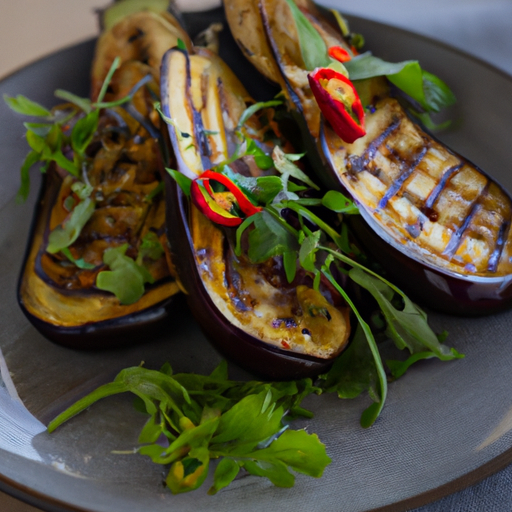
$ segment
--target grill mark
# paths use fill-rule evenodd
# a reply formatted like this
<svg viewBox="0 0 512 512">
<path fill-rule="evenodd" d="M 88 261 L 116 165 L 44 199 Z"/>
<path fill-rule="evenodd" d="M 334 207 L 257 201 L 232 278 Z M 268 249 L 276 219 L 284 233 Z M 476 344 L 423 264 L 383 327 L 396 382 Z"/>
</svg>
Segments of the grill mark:
<svg viewBox="0 0 512 512">
<path fill-rule="evenodd" d="M 481 205 L 482 198 L 486 196 L 488 193 L 490 182 L 488 181 L 480 195 L 478 197 L 474 202 L 469 213 L 466 217 L 463 223 L 452 236 L 450 240 L 442 254 L 442 255 L 446 256 L 451 259 L 456 251 L 457 251 L 460 245 L 462 237 L 469 224 Z"/>
<path fill-rule="evenodd" d="M 463 167 L 464 163 L 462 162 L 458 164 L 451 167 L 444 173 L 439 182 L 432 191 L 427 199 L 425 203 L 425 209 L 432 209 L 435 203 L 443 190 L 448 183 L 451 177 L 459 170 Z"/>
<path fill-rule="evenodd" d="M 392 121 L 384 131 L 369 144 L 361 156 L 349 156 L 349 171 L 352 173 L 357 173 L 362 171 L 369 165 L 370 161 L 374 159 L 376 153 L 380 145 L 395 131 L 399 128 L 402 120 L 400 117 L 394 117 Z"/>
<path fill-rule="evenodd" d="M 389 200 L 397 194 L 402 187 L 405 182 L 412 174 L 414 172 L 425 156 L 431 145 L 427 144 L 422 147 L 421 151 L 419 154 L 409 166 L 406 161 L 401 161 L 401 174 L 393 183 L 388 189 L 384 195 L 379 202 L 378 208 L 385 208 Z"/>
<path fill-rule="evenodd" d="M 511 220 L 511 215 L 509 215 L 509 218 L 503 221 L 499 229 L 495 247 L 489 259 L 488 264 L 488 271 L 494 273 L 497 271 L 498 264 L 501 258 L 502 253 L 510 230 Z"/>
</svg>

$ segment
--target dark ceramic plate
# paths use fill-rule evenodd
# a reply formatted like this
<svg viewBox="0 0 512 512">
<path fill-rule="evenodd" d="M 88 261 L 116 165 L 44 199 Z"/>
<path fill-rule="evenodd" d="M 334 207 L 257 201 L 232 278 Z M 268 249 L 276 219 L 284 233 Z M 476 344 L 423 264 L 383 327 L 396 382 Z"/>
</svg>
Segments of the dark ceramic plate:
<svg viewBox="0 0 512 512">
<path fill-rule="evenodd" d="M 121 396 L 102 402 L 49 436 L 43 426 L 60 410 L 97 385 L 113 377 L 120 369 L 146 361 L 147 367 L 157 367 L 169 360 L 176 371 L 210 372 L 221 358 L 208 344 L 190 318 L 182 315 L 158 340 L 122 350 L 84 353 L 57 346 L 44 339 L 25 319 L 15 301 L 16 283 L 36 194 L 36 183 L 29 203 L 19 207 L 13 200 L 18 184 L 18 169 L 27 149 L 22 136 L 21 120 L 0 104 L 0 284 L 0 347 L 2 351 L 0 389 L 0 489 L 48 511 L 138 512 L 189 511 L 258 511 L 268 509 L 294 512 L 328 510 L 365 511 L 374 509 L 403 510 L 424 504 L 477 481 L 512 462 L 512 388 L 511 312 L 485 318 L 463 319 L 431 314 L 434 329 L 450 331 L 449 343 L 467 356 L 464 360 L 448 363 L 424 361 L 390 387 L 388 401 L 380 419 L 370 430 L 360 429 L 359 418 L 368 398 L 344 402 L 333 396 L 312 397 L 307 405 L 315 411 L 315 419 L 296 424 L 319 434 L 333 460 L 320 480 L 299 476 L 294 489 L 279 489 L 256 477 L 242 478 L 214 497 L 206 496 L 206 489 L 175 497 L 162 487 L 162 470 L 138 455 L 114 455 L 113 450 L 130 450 L 136 443 L 137 432 L 144 419 L 132 410 L 130 397 Z M 366 35 L 367 43 L 379 56 L 393 61 L 418 57 L 424 67 L 447 80 L 460 100 L 452 114 L 457 121 L 452 130 L 440 135 L 444 141 L 489 172 L 508 189 L 512 189 L 510 133 L 512 78 L 466 55 L 416 35 L 362 19 L 352 19 L 352 28 Z M 22 94 L 49 105 L 56 87 L 86 95 L 93 41 L 61 51 L 22 70 L 0 83 L 0 93 Z M 250 85 L 256 85 L 250 70 L 226 34 L 224 49 L 230 63 Z M 191 33 L 221 15 L 216 11 L 189 16 Z M 232 377 L 244 377 L 243 371 L 233 367 Z"/>
</svg>

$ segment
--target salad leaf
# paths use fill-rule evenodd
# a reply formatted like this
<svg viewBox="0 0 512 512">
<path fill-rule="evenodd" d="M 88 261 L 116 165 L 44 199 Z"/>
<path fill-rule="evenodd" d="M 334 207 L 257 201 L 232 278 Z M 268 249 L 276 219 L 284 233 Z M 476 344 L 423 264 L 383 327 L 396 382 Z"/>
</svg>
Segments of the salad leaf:
<svg viewBox="0 0 512 512">
<path fill-rule="evenodd" d="M 327 49 L 324 41 L 318 32 L 296 4 L 294 0 L 286 0 L 294 19 L 298 34 L 300 47 L 303 59 L 306 69 L 311 71 L 317 67 L 326 67 L 331 63 L 327 53 Z"/>
<path fill-rule="evenodd" d="M 49 234 L 48 243 L 46 250 L 52 254 L 56 253 L 68 247 L 74 243 L 78 237 L 83 227 L 91 217 L 95 209 L 95 203 L 89 196 L 76 205 L 68 219 L 63 224 L 58 226 Z"/>
<path fill-rule="evenodd" d="M 131 258 L 125 255 L 129 245 L 126 243 L 118 247 L 110 248 L 105 251 L 103 257 L 103 262 L 112 270 L 100 272 L 97 277 L 96 284 L 97 288 L 114 293 L 121 303 L 125 305 L 135 303 L 144 293 L 144 283 L 153 283 L 153 278 L 146 268 L 138 264 Z"/>
<path fill-rule="evenodd" d="M 138 453 L 149 457 L 157 464 L 171 464 L 165 482 L 173 493 L 189 492 L 200 487 L 207 477 L 211 459 L 220 459 L 214 475 L 214 482 L 208 493 L 214 494 L 231 483 L 242 468 L 251 474 L 267 478 L 276 485 L 290 488 L 296 479 L 290 470 L 318 478 L 331 461 L 318 437 L 303 430 L 293 431 L 284 421 L 287 410 L 301 413 L 300 403 L 304 397 L 318 389 L 313 386 L 310 379 L 289 383 L 240 382 L 228 380 L 224 361 L 210 376 L 191 374 L 173 374 L 170 365 L 166 364 L 160 372 L 139 367 L 122 370 L 112 383 L 101 386 L 62 413 L 48 425 L 48 431 L 53 432 L 56 428 L 100 399 L 119 393 L 132 392 L 142 401 L 149 418 L 140 435 Z M 158 444 L 161 435 L 168 440 L 168 445 Z"/>
<path fill-rule="evenodd" d="M 452 105 L 455 101 L 455 96 L 444 82 L 434 75 L 423 70 L 418 61 L 412 60 L 395 63 L 391 63 L 374 56 L 370 52 L 366 52 L 345 63 L 346 68 L 352 81 L 360 80 L 380 76 L 385 76 L 395 85 L 413 99 L 419 103 L 426 112 L 438 112 L 443 108 Z"/>
</svg>

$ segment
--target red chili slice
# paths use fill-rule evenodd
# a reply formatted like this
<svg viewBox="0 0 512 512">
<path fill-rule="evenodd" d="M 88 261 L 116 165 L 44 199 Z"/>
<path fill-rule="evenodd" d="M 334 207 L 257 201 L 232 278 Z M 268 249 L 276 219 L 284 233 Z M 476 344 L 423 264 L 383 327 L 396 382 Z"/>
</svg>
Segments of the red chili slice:
<svg viewBox="0 0 512 512">
<path fill-rule="evenodd" d="M 215 223 L 227 226 L 236 226 L 242 223 L 242 218 L 232 214 L 223 207 L 216 199 L 209 182 L 212 180 L 224 185 L 233 195 L 241 211 L 247 216 L 252 215 L 262 210 L 263 208 L 253 205 L 247 197 L 234 182 L 224 175 L 210 170 L 207 170 L 192 182 L 191 187 L 191 198 L 198 209 L 207 217 Z"/>
<path fill-rule="evenodd" d="M 351 143 L 365 135 L 364 118 L 364 109 L 358 94 L 354 86 L 350 80 L 342 74 L 330 68 L 317 68 L 308 75 L 310 86 L 320 109 L 337 135 L 347 143 Z"/>
</svg>

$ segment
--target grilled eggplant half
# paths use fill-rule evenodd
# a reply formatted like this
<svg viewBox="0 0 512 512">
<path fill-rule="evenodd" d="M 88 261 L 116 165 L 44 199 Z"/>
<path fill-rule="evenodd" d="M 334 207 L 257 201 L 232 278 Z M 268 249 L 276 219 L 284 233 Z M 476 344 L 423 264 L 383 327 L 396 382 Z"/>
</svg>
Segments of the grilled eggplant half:
<svg viewBox="0 0 512 512">
<path fill-rule="evenodd" d="M 479 168 L 441 143 L 410 119 L 401 104 L 391 96 L 389 84 L 381 77 L 355 84 L 364 91 L 366 135 L 351 143 L 344 142 L 322 117 L 308 82 L 308 72 L 301 51 L 298 32 L 289 3 L 285 0 L 251 2 L 259 7 L 242 11 L 239 2 L 226 2 L 225 8 L 230 27 L 242 50 L 250 48 L 251 60 L 272 54 L 281 78 L 275 79 L 275 66 L 267 65 L 267 78 L 285 84 L 284 89 L 292 109 L 299 114 L 309 136 L 306 147 L 325 164 L 316 166 L 325 185 L 346 190 L 360 206 L 361 218 L 352 217 L 353 231 L 369 254 L 374 255 L 389 277 L 417 302 L 447 313 L 467 315 L 492 313 L 510 306 L 512 299 L 512 229 L 512 199 L 503 188 Z M 296 2 L 302 14 L 322 38 L 327 48 L 338 46 L 350 53 L 352 49 L 336 26 L 312 2 L 301 0 Z M 263 29 L 261 33 L 246 34 L 247 16 L 260 16 L 250 23 Z"/>
<path fill-rule="evenodd" d="M 168 14 L 147 11 L 123 17 L 99 38 L 93 66 L 92 97 L 96 98 L 117 53 L 121 53 L 120 66 L 112 76 L 102 100 L 110 105 L 98 112 L 97 126 L 87 142 L 78 173 L 70 173 L 66 161 L 53 162 L 45 175 L 18 287 L 19 303 L 26 316 L 41 333 L 51 340 L 74 348 L 89 349 L 113 347 L 148 339 L 168 318 L 176 304 L 175 297 L 180 290 L 173 276 L 165 229 L 165 204 L 161 174 L 163 169 L 158 140 L 159 117 L 152 106 L 159 93 L 159 58 L 163 53 L 162 44 L 168 47 L 176 45 L 179 38 L 190 46 L 188 36 Z M 77 161 L 73 151 L 91 119 L 73 103 L 54 108 L 53 118 L 68 118 L 67 123 L 59 125 L 63 139 L 70 141 L 62 146 L 62 155 L 70 162 Z M 164 35 L 155 47 L 154 39 L 147 39 L 156 25 Z M 114 103 L 128 96 L 130 100 L 118 105 Z"/>
<path fill-rule="evenodd" d="M 167 183 L 168 198 L 167 207 L 168 234 L 172 257 L 187 295 L 189 306 L 208 338 L 227 356 L 246 369 L 273 379 L 287 379 L 315 375 L 326 369 L 347 344 L 350 331 L 348 307 L 326 290 L 315 291 L 308 276 L 303 275 L 291 284 L 287 283 L 280 257 L 272 258 L 260 264 L 251 263 L 246 256 L 236 256 L 233 248 L 235 230 L 214 224 L 190 202 L 170 176 Z M 252 101 L 238 79 L 219 57 L 204 49 L 198 49 L 194 55 L 174 48 L 166 54 L 163 62 L 161 91 L 164 114 L 172 120 L 169 131 L 179 171 L 193 180 L 207 170 L 227 160 L 234 152 L 238 141 L 235 131 L 243 113 Z M 275 146 L 265 136 L 266 129 L 258 115 L 252 115 L 242 129 L 269 155 Z M 250 155 L 230 163 L 232 171 L 248 176 L 258 176 L 275 170 L 262 171 Z M 324 311 L 325 315 L 314 315 L 313 311 Z"/>
</svg>

